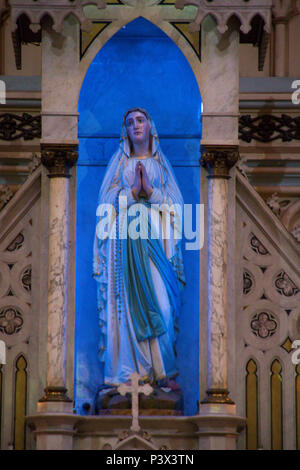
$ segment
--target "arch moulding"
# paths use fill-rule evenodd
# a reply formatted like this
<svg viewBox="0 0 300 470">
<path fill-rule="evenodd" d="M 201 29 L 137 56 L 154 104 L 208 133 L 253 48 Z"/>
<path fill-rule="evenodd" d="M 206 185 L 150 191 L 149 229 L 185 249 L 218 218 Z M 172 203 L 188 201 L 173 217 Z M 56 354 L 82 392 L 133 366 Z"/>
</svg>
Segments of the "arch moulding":
<svg viewBox="0 0 300 470">
<path fill-rule="evenodd" d="M 82 84 L 89 67 L 101 49 L 120 29 L 139 17 L 142 17 L 162 30 L 176 45 L 184 55 L 193 72 L 201 94 L 201 62 L 192 47 L 180 32 L 175 29 L 168 21 L 162 21 L 157 18 L 157 15 L 149 16 L 149 14 L 142 15 L 135 13 L 135 10 L 132 10 L 132 15 L 124 20 L 121 16 L 120 19 L 114 21 L 99 35 L 92 42 L 80 62 L 80 78 L 78 81 L 79 87 L 76 96 L 76 104 L 78 101 Z"/>
</svg>

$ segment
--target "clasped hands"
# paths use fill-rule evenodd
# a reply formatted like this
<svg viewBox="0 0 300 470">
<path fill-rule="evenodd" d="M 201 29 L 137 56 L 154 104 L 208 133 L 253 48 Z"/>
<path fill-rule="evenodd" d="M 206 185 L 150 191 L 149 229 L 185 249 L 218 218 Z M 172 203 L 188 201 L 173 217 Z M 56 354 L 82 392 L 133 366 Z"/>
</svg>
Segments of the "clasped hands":
<svg viewBox="0 0 300 470">
<path fill-rule="evenodd" d="M 151 185 L 145 168 L 143 164 L 139 161 L 136 166 L 135 171 L 135 175 L 134 182 L 131 188 L 132 193 L 134 198 L 137 200 L 141 197 L 145 197 L 146 199 L 150 198 L 153 192 L 153 189 Z"/>
</svg>

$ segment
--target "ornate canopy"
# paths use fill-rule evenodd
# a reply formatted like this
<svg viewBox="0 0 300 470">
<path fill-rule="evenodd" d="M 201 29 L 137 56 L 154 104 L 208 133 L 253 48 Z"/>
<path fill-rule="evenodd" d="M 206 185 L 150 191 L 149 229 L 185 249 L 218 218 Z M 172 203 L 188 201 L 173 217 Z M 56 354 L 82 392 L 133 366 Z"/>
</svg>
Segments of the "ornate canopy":
<svg viewBox="0 0 300 470">
<path fill-rule="evenodd" d="M 238 17 L 241 23 L 241 32 L 248 33 L 251 29 L 251 21 L 257 14 L 264 20 L 266 32 L 270 32 L 272 0 L 250 0 L 246 2 L 243 0 L 176 0 L 175 5 L 168 5 L 178 9 L 182 9 L 186 6 L 193 6 L 198 8 L 196 16 L 191 23 L 191 29 L 195 31 L 199 30 L 202 22 L 208 15 L 212 15 L 215 19 L 217 23 L 219 31 L 223 34 L 227 29 L 227 22 L 230 17 L 234 15 Z M 71 13 L 77 18 L 82 28 L 87 27 L 88 22 L 84 14 L 83 8 L 88 5 L 95 5 L 100 9 L 106 8 L 106 0 L 41 0 L 37 1 L 31 0 L 9 0 L 11 11 L 13 29 L 16 28 L 18 18 L 25 13 L 31 22 L 30 29 L 36 33 L 40 28 L 40 22 L 44 15 L 49 15 L 54 21 L 53 27 L 55 31 L 60 31 L 64 20 Z M 149 7 L 154 6 L 159 7 L 162 1 L 158 0 L 123 0 L 121 6 L 142 6 Z"/>
</svg>

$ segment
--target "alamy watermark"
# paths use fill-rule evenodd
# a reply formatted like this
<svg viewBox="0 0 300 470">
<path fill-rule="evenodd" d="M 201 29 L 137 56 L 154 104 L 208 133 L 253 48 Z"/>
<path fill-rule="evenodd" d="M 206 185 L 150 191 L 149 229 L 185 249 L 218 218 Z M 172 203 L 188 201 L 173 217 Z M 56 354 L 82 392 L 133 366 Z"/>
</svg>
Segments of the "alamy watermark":
<svg viewBox="0 0 300 470">
<path fill-rule="evenodd" d="M 150 204 L 147 206 L 141 203 L 136 203 L 128 207 L 126 196 L 120 196 L 117 209 L 114 205 L 107 203 L 103 203 L 98 206 L 96 214 L 100 219 L 97 224 L 96 229 L 96 234 L 99 239 L 104 240 L 108 238 L 113 239 L 125 239 L 128 237 L 134 240 L 139 238 L 144 239 L 152 239 L 179 240 L 184 237 L 186 239 L 185 246 L 185 250 L 200 250 L 204 244 L 204 204 L 184 204 L 182 210 L 182 206 L 178 204 Z"/>
<path fill-rule="evenodd" d="M 291 358 L 292 360 L 293 365 L 297 365 L 300 364 L 300 340 L 294 340 L 291 346 L 292 349 L 296 349 L 295 350 L 293 353 Z"/>
<path fill-rule="evenodd" d="M 295 105 L 299 105 L 300 103 L 300 80 L 296 80 L 292 83 L 291 87 L 296 90 L 292 93 L 292 103 Z"/>
<path fill-rule="evenodd" d="M 0 104 L 6 104 L 6 83 L 2 80 L 0 80 Z"/>
</svg>

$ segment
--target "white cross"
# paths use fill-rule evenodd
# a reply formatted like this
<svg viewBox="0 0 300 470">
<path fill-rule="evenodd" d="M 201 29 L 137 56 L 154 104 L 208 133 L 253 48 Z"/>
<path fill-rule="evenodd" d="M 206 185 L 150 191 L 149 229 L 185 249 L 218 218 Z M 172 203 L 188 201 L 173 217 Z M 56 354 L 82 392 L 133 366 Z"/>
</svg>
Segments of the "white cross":
<svg viewBox="0 0 300 470">
<path fill-rule="evenodd" d="M 139 380 L 141 379 L 140 375 L 136 372 L 130 375 L 131 385 L 126 385 L 128 384 L 122 383 L 117 389 L 119 393 L 123 396 L 127 393 L 132 394 L 132 424 L 130 429 L 134 432 L 138 432 L 140 429 L 138 418 L 139 413 L 138 398 L 139 393 L 143 393 L 148 396 L 154 389 L 148 383 L 144 385 L 139 385 Z"/>
</svg>

